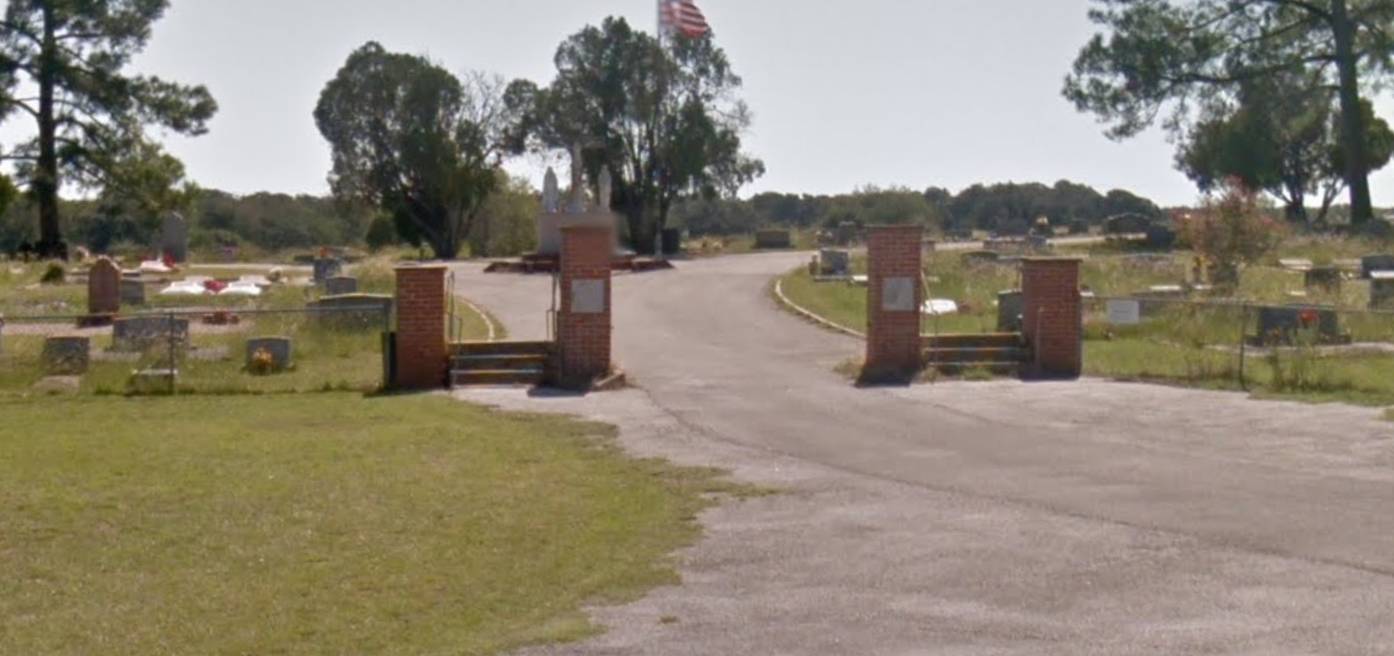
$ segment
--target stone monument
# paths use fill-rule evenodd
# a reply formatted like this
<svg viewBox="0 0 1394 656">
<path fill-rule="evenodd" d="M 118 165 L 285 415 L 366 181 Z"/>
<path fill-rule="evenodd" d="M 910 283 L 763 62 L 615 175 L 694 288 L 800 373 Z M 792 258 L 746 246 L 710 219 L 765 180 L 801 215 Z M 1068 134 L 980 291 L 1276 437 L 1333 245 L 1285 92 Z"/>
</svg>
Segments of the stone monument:
<svg viewBox="0 0 1394 656">
<path fill-rule="evenodd" d="M 88 313 L 95 316 L 114 315 L 120 311 L 120 300 L 122 275 L 120 269 L 110 258 L 100 257 L 89 271 L 88 288 Z"/>
<path fill-rule="evenodd" d="M 615 216 L 609 209 L 613 181 L 607 167 L 602 169 L 599 176 L 596 203 L 593 207 L 588 203 L 585 185 L 584 163 L 581 145 L 577 144 L 571 149 L 571 185 L 567 192 L 567 201 L 562 208 L 556 173 L 550 169 L 544 183 L 542 203 L 542 212 L 537 218 L 538 241 L 537 255 L 555 257 L 560 255 L 562 243 L 562 229 L 566 227 L 583 226 L 599 226 L 609 228 L 617 234 Z"/>
<path fill-rule="evenodd" d="M 549 214 L 554 214 L 560 211 L 560 196 L 558 179 L 554 170 L 549 166 L 545 174 L 542 200 L 543 212 Z"/>
<path fill-rule="evenodd" d="M 188 261 L 188 243 L 189 233 L 187 221 L 179 213 L 171 212 L 165 216 L 162 222 L 160 251 L 162 255 L 167 256 L 177 263 L 184 263 Z"/>
</svg>

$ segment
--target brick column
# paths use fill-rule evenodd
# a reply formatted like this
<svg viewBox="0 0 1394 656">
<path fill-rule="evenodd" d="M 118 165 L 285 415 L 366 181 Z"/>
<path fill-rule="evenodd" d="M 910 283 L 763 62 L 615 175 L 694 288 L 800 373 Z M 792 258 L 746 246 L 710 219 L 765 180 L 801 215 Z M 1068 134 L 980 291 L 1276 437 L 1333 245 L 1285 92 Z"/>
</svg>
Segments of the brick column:
<svg viewBox="0 0 1394 656">
<path fill-rule="evenodd" d="M 446 386 L 449 364 L 446 327 L 447 313 L 446 285 L 447 269 L 444 265 L 404 266 L 396 268 L 396 287 L 397 326 L 396 343 L 397 375 L 396 386 L 403 389 L 419 390 L 438 389 Z"/>
<path fill-rule="evenodd" d="M 598 226 L 577 226 L 562 228 L 562 246 L 560 260 L 560 309 L 557 317 L 558 385 L 583 388 L 611 372 L 611 340 L 612 336 L 611 307 L 611 276 L 614 241 L 612 229 Z"/>
<path fill-rule="evenodd" d="M 867 352 L 862 378 L 870 382 L 899 379 L 913 375 L 922 367 L 921 312 L 925 293 L 922 282 L 922 228 L 918 226 L 876 226 L 867 229 L 869 281 L 868 299 Z"/>
<path fill-rule="evenodd" d="M 1025 258 L 1022 269 L 1023 329 L 1027 342 L 1032 346 L 1034 358 L 1027 371 L 1031 376 L 1043 378 L 1076 378 L 1082 374 L 1082 302 L 1079 289 L 1081 260 L 1074 258 Z"/>
</svg>

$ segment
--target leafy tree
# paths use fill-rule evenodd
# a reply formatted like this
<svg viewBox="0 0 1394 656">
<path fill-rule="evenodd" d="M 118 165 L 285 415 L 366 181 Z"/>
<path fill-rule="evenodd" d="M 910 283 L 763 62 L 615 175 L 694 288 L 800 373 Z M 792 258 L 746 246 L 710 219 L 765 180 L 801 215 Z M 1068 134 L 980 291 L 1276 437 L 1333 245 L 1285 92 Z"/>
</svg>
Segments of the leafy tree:
<svg viewBox="0 0 1394 656">
<path fill-rule="evenodd" d="M 676 201 L 685 195 L 733 196 L 740 187 L 764 173 L 763 164 L 741 152 L 741 134 L 751 123 L 747 105 L 733 97 L 741 85 L 721 48 L 716 47 L 710 35 L 694 39 L 676 39 L 665 49 L 654 37 L 632 29 L 624 19 L 610 17 L 600 27 L 588 26 L 562 43 L 555 56 L 557 76 L 546 89 L 524 79 L 509 85 L 507 104 L 521 115 L 510 140 L 515 153 L 530 149 L 568 149 L 579 142 L 584 148 L 584 167 L 593 186 L 603 165 L 613 171 L 613 208 L 626 218 L 631 245 L 639 252 L 650 252 Z"/>
<path fill-rule="evenodd" d="M 1333 203 L 1346 186 L 1338 115 L 1332 110 L 1333 98 L 1329 90 L 1284 76 L 1275 80 L 1242 84 L 1237 108 L 1221 107 L 1190 130 L 1178 153 L 1178 166 L 1206 193 L 1227 179 L 1237 179 L 1250 188 L 1265 190 L 1283 201 L 1289 221 L 1309 223 L 1307 196 L 1316 194 L 1320 201 L 1315 223 L 1323 224 Z M 1376 116 L 1369 101 L 1362 101 L 1363 122 L 1366 129 L 1367 171 L 1377 170 L 1387 164 L 1394 149 L 1394 134 L 1386 122 Z"/>
<path fill-rule="evenodd" d="M 331 145 L 334 160 L 329 182 L 337 198 L 358 200 L 391 214 L 401 238 L 414 245 L 428 244 L 439 259 L 454 259 L 471 230 L 472 223 L 497 185 L 503 130 L 509 121 L 503 111 L 501 81 L 474 73 L 465 82 L 423 57 L 387 52 L 379 43 L 370 42 L 351 54 L 343 67 L 323 91 L 314 114 L 319 131 Z"/>
<path fill-rule="evenodd" d="M 39 251 L 46 256 L 64 254 L 58 198 L 65 179 L 85 188 L 111 188 L 124 182 L 119 170 L 131 151 L 145 147 L 144 129 L 148 124 L 192 136 L 202 134 L 218 106 L 203 86 L 185 86 L 148 76 L 129 76 L 122 72 L 133 56 L 142 51 L 151 35 L 151 25 L 164 15 L 169 0 L 10 0 L 0 30 L 0 119 L 18 112 L 34 120 L 37 135 L 5 155 L 4 159 L 17 163 L 16 173 L 38 203 Z"/>
<path fill-rule="evenodd" d="M 1064 95 L 1082 111 L 1091 112 L 1112 125 L 1109 135 L 1118 139 L 1133 136 L 1154 123 L 1159 114 L 1170 109 L 1165 125 L 1179 135 L 1193 119 L 1197 109 L 1233 101 L 1244 83 L 1284 76 L 1308 77 L 1336 91 L 1339 107 L 1344 176 L 1349 186 L 1354 222 L 1364 223 L 1373 217 L 1368 180 L 1370 158 L 1363 138 L 1368 134 L 1361 95 L 1363 86 L 1388 81 L 1394 69 L 1394 0 L 1095 0 L 1089 17 L 1109 34 L 1096 34 L 1080 53 L 1065 84 Z"/>
<path fill-rule="evenodd" d="M 490 195 L 476 220 L 469 238 L 471 255 L 479 257 L 501 257 L 516 256 L 536 249 L 537 241 L 536 217 L 541 208 L 539 197 L 526 180 L 510 176 L 501 171 L 497 173 L 500 179 L 496 192 Z"/>
<path fill-rule="evenodd" d="M 178 159 L 166 153 L 156 144 L 142 140 L 133 144 L 132 150 L 119 156 L 111 170 L 111 180 L 98 198 L 91 216 L 81 226 L 81 240 L 96 252 L 105 252 L 117 241 L 151 244 L 160 226 L 161 218 L 170 212 L 185 212 L 192 207 L 199 193 L 198 187 L 185 179 L 185 168 Z"/>
</svg>

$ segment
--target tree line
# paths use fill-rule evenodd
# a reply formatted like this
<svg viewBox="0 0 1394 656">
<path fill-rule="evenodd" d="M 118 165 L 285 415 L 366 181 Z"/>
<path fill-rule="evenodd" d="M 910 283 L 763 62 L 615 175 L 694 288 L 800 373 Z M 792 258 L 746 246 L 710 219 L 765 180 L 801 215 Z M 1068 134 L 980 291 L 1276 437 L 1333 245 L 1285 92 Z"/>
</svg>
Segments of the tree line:
<svg viewBox="0 0 1394 656">
<path fill-rule="evenodd" d="M 1052 185 L 1025 183 L 976 184 L 955 194 L 939 186 L 926 189 L 864 187 L 846 195 L 810 195 L 766 192 L 746 200 L 719 198 L 697 198 L 684 201 L 675 209 L 676 224 L 696 234 L 729 235 L 747 233 L 762 226 L 810 229 L 834 229 L 846 222 L 860 226 L 914 222 L 949 235 L 981 230 L 1006 234 L 1025 234 L 1041 216 L 1050 220 L 1052 225 L 1083 230 L 1102 224 L 1107 218 L 1132 213 L 1150 220 L 1162 219 L 1163 211 L 1152 201 L 1122 189 L 1102 193 L 1088 186 L 1063 180 Z"/>
</svg>

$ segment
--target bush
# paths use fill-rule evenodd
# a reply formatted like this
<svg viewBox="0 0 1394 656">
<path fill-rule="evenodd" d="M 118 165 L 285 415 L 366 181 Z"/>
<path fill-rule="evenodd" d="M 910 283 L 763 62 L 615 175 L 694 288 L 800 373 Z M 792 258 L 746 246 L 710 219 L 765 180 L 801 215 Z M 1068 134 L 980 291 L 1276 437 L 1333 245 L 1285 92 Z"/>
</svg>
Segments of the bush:
<svg viewBox="0 0 1394 656">
<path fill-rule="evenodd" d="M 1278 247 L 1286 236 L 1284 223 L 1270 214 L 1270 208 L 1262 202 L 1257 192 L 1247 189 L 1239 182 L 1230 180 L 1223 185 L 1218 196 L 1207 196 L 1199 213 L 1181 216 L 1177 221 L 1181 238 L 1193 249 L 1206 266 L 1213 284 L 1228 288 L 1238 287 L 1241 267 L 1256 263 Z"/>
<path fill-rule="evenodd" d="M 49 263 L 40 280 L 41 284 L 62 284 L 66 279 L 66 271 L 62 265 L 55 262 Z"/>
</svg>

